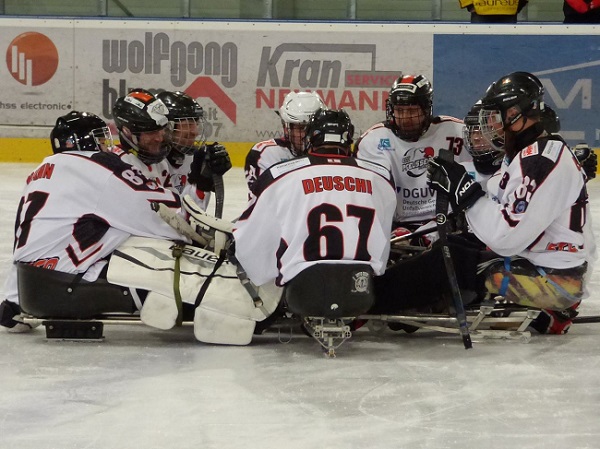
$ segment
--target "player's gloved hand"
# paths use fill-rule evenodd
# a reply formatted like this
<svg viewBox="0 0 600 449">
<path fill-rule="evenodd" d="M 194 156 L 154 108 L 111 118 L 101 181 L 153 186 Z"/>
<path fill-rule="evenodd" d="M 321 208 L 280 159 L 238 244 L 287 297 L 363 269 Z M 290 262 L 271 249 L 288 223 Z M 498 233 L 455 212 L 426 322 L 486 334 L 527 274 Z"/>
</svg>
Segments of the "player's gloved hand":
<svg viewBox="0 0 600 449">
<path fill-rule="evenodd" d="M 463 166 L 453 161 L 445 161 L 439 157 L 429 158 L 428 173 L 429 185 L 440 194 L 448 195 L 453 209 L 456 213 L 472 206 L 484 193 L 480 185 L 468 174 Z"/>
<path fill-rule="evenodd" d="M 206 160 L 208 168 L 216 175 L 221 176 L 233 167 L 228 153 L 225 147 L 217 142 L 214 143 L 206 146 L 206 155 L 207 159 Z"/>
<path fill-rule="evenodd" d="M 573 152 L 579 163 L 583 169 L 586 175 L 588 181 L 595 178 L 598 165 L 598 159 L 596 154 L 586 143 L 581 143 L 573 147 Z"/>
<path fill-rule="evenodd" d="M 542 334 L 566 334 L 573 322 L 572 319 L 576 317 L 580 313 L 576 310 L 580 306 L 580 301 L 572 306 L 562 311 L 556 311 L 547 309 L 543 309 L 538 316 L 531 322 L 530 326 Z"/>
<path fill-rule="evenodd" d="M 8 329 L 8 332 L 15 333 L 20 333 L 32 331 L 32 326 L 22 321 L 21 309 L 19 305 L 13 302 L 5 300 L 0 305 L 0 325 Z"/>
</svg>

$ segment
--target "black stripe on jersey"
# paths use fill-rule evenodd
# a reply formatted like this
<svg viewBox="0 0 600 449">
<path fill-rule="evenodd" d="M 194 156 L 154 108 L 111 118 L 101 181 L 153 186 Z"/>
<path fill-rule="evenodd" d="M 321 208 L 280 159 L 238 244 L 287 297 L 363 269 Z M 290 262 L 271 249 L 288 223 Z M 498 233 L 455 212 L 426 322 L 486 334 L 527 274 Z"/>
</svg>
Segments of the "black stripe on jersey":
<svg viewBox="0 0 600 449">
<path fill-rule="evenodd" d="M 563 141 L 555 136 L 548 136 L 537 140 L 538 153 L 536 154 L 523 157 L 523 149 L 519 154 L 522 173 L 523 177 L 528 176 L 530 179 L 535 180 L 537 190 L 553 170 L 556 164 L 566 147 Z M 557 141 L 563 144 L 555 161 L 543 155 L 543 153 L 549 142 L 555 142 Z"/>
<path fill-rule="evenodd" d="M 87 159 L 112 172 L 115 176 L 126 184 L 132 189 L 138 191 L 165 191 L 162 187 L 158 185 L 155 181 L 149 180 L 136 168 L 125 162 L 115 153 L 99 152 L 68 152 L 59 154 Z"/>
<path fill-rule="evenodd" d="M 288 161 L 284 161 L 274 165 L 261 175 L 256 183 L 254 192 L 257 197 L 276 180 L 287 174 L 308 166 L 324 165 L 347 166 L 352 166 L 370 171 L 384 178 L 393 188 L 394 184 L 391 175 L 387 169 L 381 165 L 368 161 L 337 155 L 312 155 L 312 154 Z M 278 173 L 278 176 L 273 176 L 272 172 L 280 169 L 284 164 L 288 164 L 289 170 L 284 169 L 283 173 Z"/>
<path fill-rule="evenodd" d="M 279 273 L 277 277 L 276 278 L 276 285 L 281 286 L 282 286 L 282 282 L 281 268 L 282 266 L 281 259 L 287 250 L 289 246 L 287 242 L 282 238 L 280 241 L 280 244 L 277 251 L 276 252 L 277 266 Z"/>
</svg>

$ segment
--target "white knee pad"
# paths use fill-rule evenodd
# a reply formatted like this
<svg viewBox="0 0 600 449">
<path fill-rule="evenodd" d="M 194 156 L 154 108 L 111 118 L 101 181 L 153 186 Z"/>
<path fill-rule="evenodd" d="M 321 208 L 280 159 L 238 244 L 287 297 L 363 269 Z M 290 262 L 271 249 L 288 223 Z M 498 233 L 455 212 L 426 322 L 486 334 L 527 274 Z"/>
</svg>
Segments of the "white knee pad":
<svg viewBox="0 0 600 449">
<path fill-rule="evenodd" d="M 256 321 L 227 314 L 201 306 L 196 309 L 194 319 L 194 334 L 196 339 L 206 343 L 236 345 L 247 345 L 251 342 L 256 323 Z"/>
<path fill-rule="evenodd" d="M 156 292 L 149 292 L 144 302 L 140 312 L 140 318 L 143 323 L 149 326 L 164 330 L 170 329 L 175 326 L 178 315 L 177 305 L 174 298 L 160 294 Z"/>
</svg>

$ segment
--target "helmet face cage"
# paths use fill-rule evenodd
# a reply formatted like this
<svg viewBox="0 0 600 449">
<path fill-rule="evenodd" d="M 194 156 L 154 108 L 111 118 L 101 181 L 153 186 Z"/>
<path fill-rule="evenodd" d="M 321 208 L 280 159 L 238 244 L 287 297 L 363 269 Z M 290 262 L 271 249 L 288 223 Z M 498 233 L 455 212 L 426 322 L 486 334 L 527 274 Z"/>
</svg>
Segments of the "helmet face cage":
<svg viewBox="0 0 600 449">
<path fill-rule="evenodd" d="M 125 96 L 118 99 L 113 108 L 113 115 L 115 123 L 118 129 L 121 142 L 125 148 L 146 164 L 158 163 L 164 159 L 170 150 L 171 128 L 167 116 L 168 110 L 164 103 L 149 92 L 142 89 L 135 89 Z"/>
<path fill-rule="evenodd" d="M 472 108 L 464 119 L 465 127 L 463 131 L 463 137 L 467 150 L 474 160 L 477 159 L 486 160 L 495 159 L 503 157 L 503 152 L 493 147 L 484 137 L 480 126 L 479 115 L 481 108 L 481 103 L 478 103 Z"/>
<path fill-rule="evenodd" d="M 207 123 L 204 117 L 204 112 L 202 107 L 189 95 L 184 92 L 178 91 L 173 92 L 169 91 L 165 91 L 158 94 L 157 98 L 165 104 L 168 110 L 168 117 L 173 131 L 171 140 L 172 148 L 182 154 L 190 154 L 196 149 L 202 146 L 206 141 L 206 133 Z"/>
<path fill-rule="evenodd" d="M 175 150 L 183 154 L 189 154 L 204 145 L 206 141 L 205 130 L 206 132 L 206 122 L 204 117 L 193 117 L 182 117 L 171 120 L 172 132 L 171 144 L 173 150 Z"/>
<path fill-rule="evenodd" d="M 494 150 L 505 152 L 505 137 L 504 124 L 500 110 L 492 110 L 482 109 L 479 113 L 479 123 L 481 135 Z"/>
<path fill-rule="evenodd" d="M 433 113 L 432 109 L 433 103 L 433 89 L 431 84 L 425 76 L 421 75 L 404 75 L 397 79 L 391 87 L 388 99 L 386 103 L 386 117 L 388 125 L 399 138 L 409 141 L 416 141 L 427 131 L 431 123 Z M 420 106 L 416 109 L 414 106 Z"/>
<path fill-rule="evenodd" d="M 68 114 L 57 119 L 56 124 L 51 133 L 51 142 L 54 153 L 59 153 L 65 151 L 108 151 L 113 145 L 112 135 L 104 120 L 94 114 L 83 112 L 73 111 Z"/>
<path fill-rule="evenodd" d="M 528 72 L 514 72 L 493 83 L 488 89 L 482 101 L 482 109 L 479 115 L 481 130 L 484 137 L 493 147 L 499 150 L 505 150 L 505 133 L 514 124 L 524 117 L 541 118 L 544 108 L 543 96 L 544 90 L 542 85 L 538 78 Z"/>
<path fill-rule="evenodd" d="M 307 126 L 305 142 L 305 150 L 311 152 L 316 152 L 320 147 L 327 146 L 336 147 L 342 153 L 346 155 L 351 155 L 351 146 L 353 142 L 354 127 L 348 115 L 343 109 L 335 110 L 319 109 L 312 117 Z"/>
<path fill-rule="evenodd" d="M 279 115 L 282 121 L 283 130 L 285 139 L 290 142 L 292 154 L 298 156 L 304 153 L 304 142 L 306 134 L 306 127 L 314 113 L 321 109 L 326 109 L 326 106 L 318 94 L 311 92 L 290 92 L 285 98 L 279 110 Z"/>
</svg>

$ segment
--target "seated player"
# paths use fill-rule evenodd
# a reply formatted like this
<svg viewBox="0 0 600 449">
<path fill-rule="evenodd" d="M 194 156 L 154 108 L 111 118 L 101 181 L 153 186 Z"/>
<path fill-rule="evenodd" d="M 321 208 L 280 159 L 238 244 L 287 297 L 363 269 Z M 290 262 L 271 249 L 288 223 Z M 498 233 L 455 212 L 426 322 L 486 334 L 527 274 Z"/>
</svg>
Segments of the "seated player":
<svg viewBox="0 0 600 449">
<path fill-rule="evenodd" d="M 29 176 L 16 214 L 13 262 L 6 284 L 6 298 L 0 310 L 0 324 L 14 331 L 28 330 L 29 326 L 20 322 L 19 293 L 17 283 L 17 262 L 80 276 L 82 281 L 93 282 L 104 274 L 109 257 L 116 248 L 132 235 L 179 240 L 184 239 L 149 208 L 150 201 L 158 201 L 176 209 L 180 203 L 178 197 L 144 178 L 135 168 L 123 162 L 114 154 L 106 151 L 112 146 L 112 137 L 105 122 L 94 114 L 74 111 L 58 118 L 51 134 L 51 144 L 55 154 L 46 158 Z"/>
<path fill-rule="evenodd" d="M 172 132 L 170 143 L 170 150 L 166 158 L 168 173 L 164 186 L 182 195 L 189 194 L 202 209 L 206 210 L 210 196 L 210 192 L 215 190 L 213 175 L 221 176 L 231 168 L 231 162 L 228 154 L 224 146 L 217 143 L 206 145 L 205 131 L 206 125 L 203 109 L 194 99 L 184 92 L 176 91 L 164 91 L 155 96 L 164 103 L 168 111 L 167 116 L 171 126 Z M 192 171 L 192 179 L 189 178 Z"/>
<path fill-rule="evenodd" d="M 350 267 L 360 264 L 363 272 L 369 271 L 377 275 L 383 274 L 388 259 L 390 244 L 389 237 L 396 199 L 390 172 L 380 165 L 352 157 L 351 150 L 354 127 L 345 111 L 319 109 L 311 118 L 307 126 L 306 147 L 307 155 L 271 166 L 256 181 L 253 190 L 257 197 L 235 224 L 235 256 L 256 286 L 274 282 L 280 286 L 285 286 L 317 267 L 315 280 L 304 282 L 305 286 L 316 289 L 324 285 L 318 272 L 327 272 L 327 267 L 333 265 Z M 352 288 L 333 276 L 325 282 L 349 294 Z M 318 308 L 307 294 L 305 310 Z M 344 302 L 329 305 L 329 310 L 344 309 Z M 330 301 L 343 301 L 343 296 L 330 297 Z"/>
<path fill-rule="evenodd" d="M 290 92 L 285 98 L 278 112 L 283 128 L 283 137 L 260 142 L 254 145 L 246 157 L 245 166 L 245 175 L 249 190 L 253 193 L 253 186 L 259 176 L 271 166 L 279 162 L 305 155 L 305 146 L 306 127 L 311 117 L 317 110 L 326 108 L 320 96 L 313 92 Z"/>
<path fill-rule="evenodd" d="M 524 72 L 515 72 L 501 78 L 490 86 L 483 99 L 479 119 L 482 135 L 492 147 L 506 154 L 498 174 L 487 183 L 487 195 L 461 165 L 436 158 L 430 161 L 429 176 L 432 186 L 441 194 L 448 195 L 455 211 L 464 211 L 471 231 L 499 257 L 488 263 L 485 272 L 486 289 L 490 294 L 502 297 L 509 302 L 542 309 L 542 314 L 531 324 L 537 331 L 560 334 L 567 331 L 583 297 L 585 281 L 595 257 L 595 243 L 588 217 L 590 216 L 585 173 L 561 137 L 546 131 L 543 119 L 543 86 L 534 75 Z"/>
</svg>

